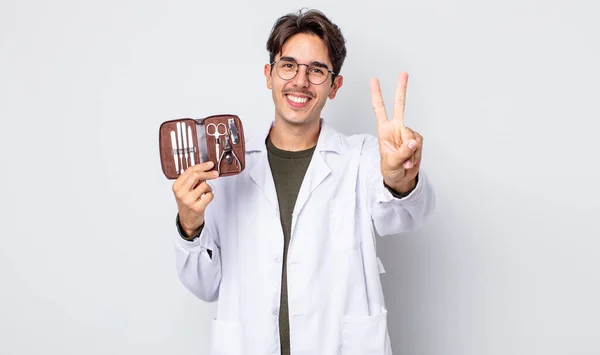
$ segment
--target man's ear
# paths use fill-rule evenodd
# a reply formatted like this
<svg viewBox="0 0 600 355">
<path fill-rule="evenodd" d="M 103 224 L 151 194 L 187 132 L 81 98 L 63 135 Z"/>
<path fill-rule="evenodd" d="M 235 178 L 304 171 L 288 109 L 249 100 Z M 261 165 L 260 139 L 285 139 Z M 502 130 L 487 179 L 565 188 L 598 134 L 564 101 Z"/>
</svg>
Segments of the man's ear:
<svg viewBox="0 0 600 355">
<path fill-rule="evenodd" d="M 340 89 L 343 84 L 343 76 L 339 75 L 334 79 L 334 82 L 330 93 L 328 96 L 329 99 L 334 99 L 336 95 L 338 90 Z"/>
<path fill-rule="evenodd" d="M 268 89 L 272 89 L 272 81 L 271 72 L 271 67 L 269 64 L 265 64 L 264 69 L 264 74 L 266 78 L 266 85 Z"/>
</svg>

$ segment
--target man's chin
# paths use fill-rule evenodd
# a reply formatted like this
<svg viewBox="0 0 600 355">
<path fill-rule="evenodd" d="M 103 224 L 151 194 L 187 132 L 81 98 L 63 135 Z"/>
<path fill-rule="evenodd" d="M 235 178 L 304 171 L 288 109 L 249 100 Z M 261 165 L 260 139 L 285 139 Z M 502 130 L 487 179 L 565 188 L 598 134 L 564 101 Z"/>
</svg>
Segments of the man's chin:
<svg viewBox="0 0 600 355">
<path fill-rule="evenodd" d="M 311 125 L 320 120 L 320 117 L 314 118 L 314 110 L 310 109 L 295 109 L 288 106 L 284 106 L 282 111 L 277 111 L 280 119 L 287 124 L 295 126 L 302 126 Z"/>
<path fill-rule="evenodd" d="M 305 115 L 292 115 L 288 116 L 283 116 L 282 119 L 287 123 L 292 125 L 299 126 L 309 125 L 313 123 L 314 123 L 315 119 L 309 116 Z"/>
<path fill-rule="evenodd" d="M 304 124 L 304 121 L 299 119 L 294 118 L 282 117 L 281 116 L 281 121 L 289 125 L 300 126 Z"/>
</svg>

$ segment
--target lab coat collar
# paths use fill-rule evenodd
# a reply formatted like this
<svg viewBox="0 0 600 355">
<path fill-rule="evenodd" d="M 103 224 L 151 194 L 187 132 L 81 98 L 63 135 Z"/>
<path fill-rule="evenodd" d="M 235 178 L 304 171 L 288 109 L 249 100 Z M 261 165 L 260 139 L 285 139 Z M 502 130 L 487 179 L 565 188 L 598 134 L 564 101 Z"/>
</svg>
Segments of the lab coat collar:
<svg viewBox="0 0 600 355">
<path fill-rule="evenodd" d="M 316 148 L 316 151 L 322 152 L 327 151 L 334 152 L 339 154 L 341 146 L 341 138 L 338 132 L 323 119 L 320 119 L 321 128 Z M 265 146 L 266 139 L 275 121 L 271 121 L 260 135 L 249 137 L 246 144 L 246 152 L 261 152 L 266 150 L 266 144 Z"/>
<path fill-rule="evenodd" d="M 303 181 L 300 188 L 293 212 L 292 235 L 294 231 L 297 217 L 309 198 L 311 194 L 325 179 L 332 172 L 322 154 L 322 152 L 331 152 L 340 153 L 341 145 L 341 135 L 329 125 L 321 118 L 321 128 L 317 145 Z M 273 121 L 262 135 L 258 136 L 254 139 L 248 140 L 246 148 L 247 152 L 260 152 L 260 156 L 255 162 L 249 173 L 251 178 L 260 188 L 275 210 L 279 212 L 279 206 L 276 192 L 266 152 L 266 146 L 265 141 L 273 123 Z"/>
</svg>

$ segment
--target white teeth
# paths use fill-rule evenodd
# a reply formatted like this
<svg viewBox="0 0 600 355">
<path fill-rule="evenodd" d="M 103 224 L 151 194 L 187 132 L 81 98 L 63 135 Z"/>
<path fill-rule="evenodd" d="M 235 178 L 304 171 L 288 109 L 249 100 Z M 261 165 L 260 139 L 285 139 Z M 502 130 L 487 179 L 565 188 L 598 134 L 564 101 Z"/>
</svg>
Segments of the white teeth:
<svg viewBox="0 0 600 355">
<path fill-rule="evenodd" d="M 292 101 L 296 103 L 305 103 L 309 100 L 308 99 L 307 97 L 298 97 L 290 95 L 286 96 Z"/>
</svg>

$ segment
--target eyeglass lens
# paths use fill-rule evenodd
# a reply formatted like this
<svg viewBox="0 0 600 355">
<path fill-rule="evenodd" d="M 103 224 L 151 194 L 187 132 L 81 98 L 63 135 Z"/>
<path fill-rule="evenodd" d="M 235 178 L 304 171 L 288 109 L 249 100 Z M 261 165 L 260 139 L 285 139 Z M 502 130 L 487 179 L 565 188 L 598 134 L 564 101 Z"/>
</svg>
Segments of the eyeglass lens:
<svg viewBox="0 0 600 355">
<path fill-rule="evenodd" d="M 279 76 L 284 80 L 290 80 L 294 78 L 297 74 L 299 65 L 295 61 L 283 59 L 276 63 L 276 69 Z M 327 79 L 329 72 L 324 68 L 314 65 L 309 65 L 307 70 L 308 74 L 308 78 L 311 83 L 318 85 L 322 83 Z"/>
</svg>

